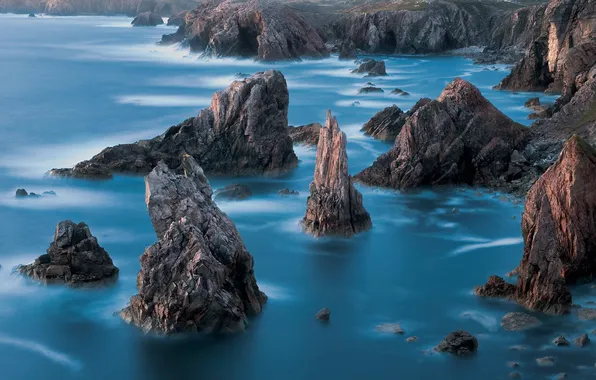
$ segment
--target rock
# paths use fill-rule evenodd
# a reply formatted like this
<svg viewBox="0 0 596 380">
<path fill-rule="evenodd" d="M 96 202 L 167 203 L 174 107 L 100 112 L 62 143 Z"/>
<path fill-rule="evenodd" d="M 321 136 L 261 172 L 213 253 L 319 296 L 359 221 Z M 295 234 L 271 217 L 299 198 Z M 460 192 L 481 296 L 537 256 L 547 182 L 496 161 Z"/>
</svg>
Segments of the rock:
<svg viewBox="0 0 596 380">
<path fill-rule="evenodd" d="M 182 156 L 182 175 L 178 175 L 162 161 L 153 170 L 145 179 L 146 189 L 146 201 L 150 217 L 159 241 L 147 248 L 141 257 L 141 269 L 137 278 L 138 294 L 131 297 L 129 305 L 120 312 L 123 319 L 147 332 L 166 334 L 182 332 L 221 333 L 244 331 L 248 323 L 248 316 L 260 313 L 267 298 L 259 289 L 254 276 L 253 261 L 232 221 L 217 206 L 212 199 L 212 189 L 201 168 L 191 156 Z"/>
<path fill-rule="evenodd" d="M 418 337 L 414 336 L 410 337 L 409 336 L 406 340 L 407 343 L 412 343 L 417 341 L 418 339 Z"/>
<path fill-rule="evenodd" d="M 191 12 L 187 11 L 183 11 L 169 17 L 168 20 L 167 25 L 170 26 L 178 26 L 178 27 L 186 23 L 185 22 L 186 16 Z"/>
<path fill-rule="evenodd" d="M 224 187 L 224 188 L 216 190 L 213 196 L 215 200 L 243 200 L 248 198 L 252 196 L 252 192 L 248 186 L 240 184 L 233 184 Z"/>
<path fill-rule="evenodd" d="M 185 31 L 185 36 L 189 43 L 190 47 L 193 51 L 203 51 L 205 55 L 216 56 L 229 56 L 254 57 L 258 59 L 271 61 L 287 59 L 298 59 L 302 57 L 321 58 L 329 55 L 327 47 L 314 26 L 299 12 L 294 8 L 281 3 L 262 0 L 252 0 L 245 2 L 239 2 L 231 0 L 226 0 L 221 2 L 208 2 L 200 5 L 187 16 Z"/>
<path fill-rule="evenodd" d="M 452 210 L 452 214 L 458 214 L 459 212 L 459 210 L 458 209 L 454 207 Z"/>
<path fill-rule="evenodd" d="M 377 139 L 393 142 L 405 124 L 408 118 L 413 114 L 421 107 L 430 102 L 430 99 L 424 98 L 418 101 L 408 112 L 404 112 L 398 107 L 394 105 L 376 113 L 361 129 L 365 134 Z"/>
<path fill-rule="evenodd" d="M 279 189 L 278 194 L 284 196 L 295 195 L 299 195 L 299 192 L 295 190 L 290 190 L 289 188 L 285 188 L 285 189 L 280 190 Z"/>
<path fill-rule="evenodd" d="M 360 105 L 360 102 L 358 101 L 354 101 L 353 103 L 352 101 L 352 105 L 353 107 L 356 106 Z"/>
<path fill-rule="evenodd" d="M 353 60 L 357 59 L 357 56 L 355 50 L 354 44 L 350 41 L 348 42 L 344 42 L 340 45 L 339 52 L 339 59 L 342 60 Z"/>
<path fill-rule="evenodd" d="M 514 379 L 521 379 L 522 377 L 520 373 L 518 372 L 512 372 L 509 374 L 509 378 Z"/>
<path fill-rule="evenodd" d="M 56 192 L 51 190 L 49 191 L 44 191 L 42 194 L 42 196 L 55 196 L 58 194 L 54 193 Z"/>
<path fill-rule="evenodd" d="M 134 27 L 147 26 L 155 26 L 164 24 L 162 17 L 152 12 L 143 12 L 135 17 L 131 23 Z"/>
<path fill-rule="evenodd" d="M 570 343 L 569 342 L 563 335 L 559 336 L 553 340 L 553 344 L 557 346 L 569 346 Z"/>
<path fill-rule="evenodd" d="M 555 358 L 551 356 L 545 356 L 547 357 L 537 358 L 536 361 L 539 366 L 553 366 L 555 361 Z"/>
<path fill-rule="evenodd" d="M 372 224 L 369 213 L 365 209 L 362 203 L 362 196 L 359 191 L 355 189 L 352 179 L 348 173 L 348 159 L 346 151 L 346 136 L 339 128 L 337 121 L 328 110 L 326 126 L 321 128 L 317 151 L 314 179 L 310 185 L 310 194 L 308 198 L 306 214 L 302 222 L 304 231 L 317 237 L 329 235 L 348 237 L 371 228 Z"/>
<path fill-rule="evenodd" d="M 17 189 L 15 195 L 15 197 L 20 198 L 27 197 L 29 195 L 27 191 L 24 189 Z"/>
<path fill-rule="evenodd" d="M 582 308 L 576 311 L 580 320 L 596 320 L 596 309 L 586 308 Z"/>
<path fill-rule="evenodd" d="M 208 174 L 234 176 L 273 174 L 279 174 L 295 167 L 298 161 L 292 147 L 292 141 L 288 134 L 287 116 L 288 112 L 289 96 L 285 79 L 279 71 L 272 70 L 255 74 L 249 78 L 234 82 L 224 90 L 214 93 L 210 107 L 201 111 L 197 117 L 186 120 L 180 124 L 169 128 L 165 133 L 150 140 L 143 140 L 136 143 L 119 145 L 105 149 L 90 160 L 79 163 L 72 169 L 53 169 L 50 174 L 58 176 L 67 176 L 81 178 L 110 178 L 113 173 L 142 174 L 149 173 L 161 159 L 171 168 L 180 172 L 183 154 L 190 154 Z"/>
<path fill-rule="evenodd" d="M 366 73 L 368 77 L 379 76 L 385 76 L 387 75 L 386 71 L 385 62 L 381 60 L 377 61 L 373 59 L 368 59 L 362 62 L 357 69 L 352 70 L 352 73 Z"/>
<path fill-rule="evenodd" d="M 36 18 L 36 15 L 33 13 L 31 13 L 27 16 L 30 18 Z"/>
<path fill-rule="evenodd" d="M 593 332 L 592 330 L 590 334 L 592 335 L 596 335 L 596 330 L 593 330 Z"/>
<path fill-rule="evenodd" d="M 503 317 L 501 321 L 501 325 L 505 331 L 522 331 L 534 328 L 543 324 L 535 317 L 525 313 L 519 312 L 510 312 Z"/>
<path fill-rule="evenodd" d="M 402 90 L 398 88 L 397 88 L 393 90 L 389 93 L 393 95 L 407 96 L 411 95 L 409 93 Z"/>
<path fill-rule="evenodd" d="M 460 356 L 467 355 L 476 352 L 478 345 L 477 339 L 466 331 L 455 331 L 446 336 L 435 349 L 435 351 L 442 352 L 448 352 L 455 355 Z"/>
<path fill-rule="evenodd" d="M 404 334 L 404 331 L 399 324 L 395 323 L 384 323 L 386 324 L 381 324 L 377 326 L 376 327 L 376 331 L 384 333 L 400 334 Z"/>
<path fill-rule="evenodd" d="M 587 336 L 589 335 L 585 333 L 581 335 L 581 336 L 574 339 L 574 345 L 578 347 L 583 347 L 588 344 L 589 344 L 590 340 L 591 339 Z"/>
<path fill-rule="evenodd" d="M 375 93 L 384 93 L 384 90 L 381 88 L 370 86 L 366 87 L 364 87 L 359 89 L 358 93 L 360 94 Z"/>
<path fill-rule="evenodd" d="M 521 365 L 517 362 L 514 362 L 512 361 L 507 363 L 508 367 L 513 368 L 519 368 L 520 366 Z"/>
<path fill-rule="evenodd" d="M 76 224 L 69 220 L 59 222 L 56 228 L 53 241 L 45 254 L 37 258 L 32 264 L 18 266 L 18 272 L 46 284 L 66 284 L 74 286 L 85 284 L 95 284 L 116 281 L 119 270 L 114 265 L 109 255 L 98 243 L 97 239 L 93 236 L 85 223 Z"/>
<path fill-rule="evenodd" d="M 499 276 L 494 275 L 489 277 L 487 283 L 481 286 L 476 286 L 474 290 L 475 295 L 479 296 L 495 298 L 512 298 L 515 294 L 516 289 L 515 285 L 509 283 Z"/>
<path fill-rule="evenodd" d="M 324 309 L 319 310 L 315 316 L 315 319 L 320 320 L 318 321 L 326 322 L 330 320 L 330 309 L 326 308 L 322 308 Z"/>
<path fill-rule="evenodd" d="M 567 379 L 568 377 L 566 373 L 560 373 L 554 378 L 557 380 Z"/>
<path fill-rule="evenodd" d="M 291 126 L 289 128 L 289 134 L 294 144 L 299 144 L 315 146 L 318 144 L 320 130 L 322 126 L 320 123 L 312 123 L 307 125 L 295 127 Z"/>
<path fill-rule="evenodd" d="M 532 98 L 531 98 L 524 103 L 524 107 L 529 108 L 533 108 L 541 105 L 540 100 L 538 97 L 534 97 Z"/>
<path fill-rule="evenodd" d="M 390 151 L 380 157 L 368 168 L 356 175 L 356 179 L 368 185 L 402 189 L 431 185 L 461 184 L 489 186 L 506 174 L 509 168 L 509 160 L 514 150 L 522 148 L 526 132 L 526 128 L 514 122 L 494 107 L 489 101 L 484 98 L 476 87 L 462 79 L 458 78 L 448 85 L 438 99 L 425 104 L 408 118 Z"/>
</svg>

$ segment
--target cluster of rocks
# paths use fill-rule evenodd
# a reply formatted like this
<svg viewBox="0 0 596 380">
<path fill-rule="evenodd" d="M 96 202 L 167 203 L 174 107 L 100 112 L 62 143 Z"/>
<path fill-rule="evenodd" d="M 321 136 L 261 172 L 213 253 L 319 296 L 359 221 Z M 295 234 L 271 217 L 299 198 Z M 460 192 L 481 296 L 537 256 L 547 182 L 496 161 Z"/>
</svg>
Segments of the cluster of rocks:
<svg viewBox="0 0 596 380">
<path fill-rule="evenodd" d="M 15 197 L 20 199 L 27 198 L 40 198 L 46 196 L 56 196 L 55 192 L 51 190 L 49 191 L 45 191 L 41 194 L 38 194 L 33 192 L 29 193 L 24 189 L 17 189 L 15 193 Z"/>
<path fill-rule="evenodd" d="M 162 160 L 170 167 L 178 171 L 182 169 L 182 155 L 191 154 L 208 174 L 233 176 L 248 175 L 277 174 L 293 168 L 297 165 L 298 160 L 293 150 L 292 140 L 288 134 L 288 112 L 289 96 L 285 78 L 279 71 L 270 70 L 254 74 L 248 78 L 234 82 L 224 90 L 214 93 L 210 107 L 201 111 L 198 115 L 170 128 L 163 134 L 152 139 L 107 148 L 89 160 L 79 163 L 70 169 L 52 169 L 49 175 L 81 178 L 102 179 L 111 178 L 113 173 L 147 174 Z"/>
<path fill-rule="evenodd" d="M 410 94 L 408 92 L 404 91 L 403 90 L 399 88 L 396 88 L 389 93 L 393 95 L 405 96 L 409 96 Z"/>
</svg>

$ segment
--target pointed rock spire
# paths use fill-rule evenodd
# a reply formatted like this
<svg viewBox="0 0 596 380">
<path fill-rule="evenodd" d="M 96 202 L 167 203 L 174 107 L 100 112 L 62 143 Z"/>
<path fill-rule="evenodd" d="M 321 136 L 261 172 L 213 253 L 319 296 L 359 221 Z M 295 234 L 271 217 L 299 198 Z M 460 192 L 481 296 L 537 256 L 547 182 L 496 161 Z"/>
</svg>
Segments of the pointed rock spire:
<svg viewBox="0 0 596 380">
<path fill-rule="evenodd" d="M 307 201 L 307 211 L 302 223 L 304 230 L 317 237 L 329 235 L 349 237 L 372 227 L 370 216 L 363 206 L 361 193 L 355 189 L 352 179 L 348 173 L 348 159 L 346 151 L 346 136 L 339 128 L 336 118 L 328 110 L 326 125 L 321 128 L 317 151 L 314 179 L 310 186 L 310 195 Z"/>
</svg>

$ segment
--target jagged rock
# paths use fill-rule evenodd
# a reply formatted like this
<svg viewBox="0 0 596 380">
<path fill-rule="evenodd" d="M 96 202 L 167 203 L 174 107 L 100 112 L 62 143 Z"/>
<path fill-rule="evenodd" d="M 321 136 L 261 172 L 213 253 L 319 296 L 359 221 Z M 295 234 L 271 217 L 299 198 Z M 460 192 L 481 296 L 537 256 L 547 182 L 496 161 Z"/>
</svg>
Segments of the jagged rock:
<svg viewBox="0 0 596 380">
<path fill-rule="evenodd" d="M 357 69 L 352 70 L 352 73 L 366 73 L 368 77 L 377 76 L 385 76 L 387 75 L 386 71 L 385 62 L 381 60 L 377 61 L 373 59 L 368 59 L 362 62 Z"/>
<path fill-rule="evenodd" d="M 271 70 L 255 74 L 249 78 L 234 82 L 224 90 L 214 93 L 210 107 L 201 111 L 197 117 L 188 119 L 176 126 L 170 127 L 165 133 L 150 140 L 143 140 L 136 143 L 119 145 L 105 149 L 88 161 L 81 162 L 72 169 L 55 169 L 50 171 L 50 175 L 84 178 L 110 178 L 113 173 L 144 174 L 150 172 L 162 159 L 170 168 L 180 171 L 182 154 L 191 154 L 208 174 L 235 176 L 248 175 L 279 174 L 295 167 L 298 161 L 292 147 L 292 141 L 288 134 L 287 116 L 288 112 L 289 96 L 285 79 L 279 71 Z"/>
<path fill-rule="evenodd" d="M 590 343 L 590 339 L 586 333 L 584 333 L 579 337 L 575 338 L 574 341 L 575 346 L 582 347 Z"/>
<path fill-rule="evenodd" d="M 377 326 L 376 327 L 376 331 L 383 333 L 402 334 L 404 334 L 404 331 L 399 324 L 395 323 L 384 323 L 386 324 L 381 324 Z"/>
<path fill-rule="evenodd" d="M 322 126 L 320 123 L 312 123 L 307 125 L 295 127 L 291 126 L 289 128 L 289 134 L 294 144 L 312 145 L 316 146 L 318 143 L 320 130 Z"/>
<path fill-rule="evenodd" d="M 526 131 L 524 127 L 514 122 L 494 107 L 489 101 L 484 98 L 476 87 L 462 79 L 458 78 L 448 85 L 438 99 L 425 104 L 409 117 L 396 139 L 392 149 L 378 158 L 372 166 L 357 174 L 356 179 L 368 185 L 402 189 L 428 185 L 457 184 L 482 185 L 486 186 L 495 183 L 507 172 L 511 155 L 513 151 L 523 146 Z"/>
<path fill-rule="evenodd" d="M 323 40 L 315 28 L 309 21 L 293 8 L 281 3 L 262 0 L 251 0 L 247 2 L 238 2 L 231 0 L 221 2 L 211 1 L 202 4 L 190 13 L 186 20 L 185 35 L 193 51 L 203 51 L 206 55 L 221 56 L 231 56 L 254 57 L 263 60 L 297 59 L 301 57 L 328 57 L 328 51 Z"/>
<path fill-rule="evenodd" d="M 570 343 L 569 342 L 563 335 L 559 336 L 553 340 L 553 344 L 557 346 L 569 346 Z"/>
<path fill-rule="evenodd" d="M 515 285 L 507 282 L 502 278 L 498 276 L 494 275 L 490 276 L 486 284 L 479 286 L 475 287 L 474 293 L 479 296 L 495 298 L 510 298 L 514 296 L 516 291 Z"/>
<path fill-rule="evenodd" d="M 357 57 L 354 44 L 350 41 L 348 42 L 344 42 L 340 45 L 339 52 L 339 59 L 342 60 L 353 60 L 357 59 Z"/>
<path fill-rule="evenodd" d="M 253 261 L 232 221 L 217 206 L 212 200 L 212 189 L 201 168 L 190 155 L 182 156 L 182 175 L 177 175 L 162 160 L 145 179 L 146 187 L 146 201 L 150 217 L 159 241 L 147 248 L 141 257 L 141 269 L 137 278 L 138 294 L 131 297 L 129 305 L 120 313 L 123 319 L 147 332 L 168 334 L 186 331 L 208 333 L 244 331 L 248 323 L 248 316 L 260 313 L 267 297 L 259 290 L 254 276 Z"/>
<path fill-rule="evenodd" d="M 411 95 L 409 93 L 402 90 L 398 88 L 397 88 L 393 90 L 389 93 L 393 95 L 407 96 Z"/>
<path fill-rule="evenodd" d="M 289 188 L 285 188 L 285 189 L 280 190 L 279 189 L 278 194 L 284 196 L 295 195 L 299 195 L 299 192 L 295 190 L 290 190 Z"/>
<path fill-rule="evenodd" d="M 18 198 L 39 198 L 43 196 L 56 196 L 56 193 L 53 191 L 44 191 L 41 195 L 33 192 L 29 193 L 24 189 L 17 189 L 15 193 L 15 197 Z"/>
<path fill-rule="evenodd" d="M 152 12 L 145 12 L 136 16 L 131 23 L 134 27 L 147 26 L 155 26 L 164 24 L 162 17 Z"/>
<path fill-rule="evenodd" d="M 535 317 L 525 313 L 519 312 L 512 312 L 507 314 L 503 317 L 501 321 L 501 325 L 505 331 L 522 331 L 540 326 L 543 323 Z"/>
<path fill-rule="evenodd" d="M 337 121 L 328 110 L 326 125 L 320 129 L 320 135 L 317 150 L 314 179 L 310 185 L 310 196 L 308 197 L 306 214 L 302 222 L 303 229 L 316 237 L 332 235 L 348 237 L 371 228 L 372 224 L 370 216 L 363 206 L 362 201 L 362 196 L 359 191 L 355 189 L 352 179 L 348 173 L 348 159 L 346 151 L 346 136 L 339 128 Z"/>
<path fill-rule="evenodd" d="M 533 108 L 541 105 L 540 100 L 538 97 L 534 97 L 532 98 L 531 98 L 524 103 L 524 107 L 529 108 Z"/>
<path fill-rule="evenodd" d="M 358 92 L 359 94 L 376 93 L 384 93 L 384 90 L 381 88 L 376 87 L 372 86 L 368 86 L 366 87 L 360 88 Z"/>
<path fill-rule="evenodd" d="M 85 223 L 76 224 L 69 220 L 59 222 L 56 228 L 53 241 L 45 254 L 41 255 L 32 264 L 19 266 L 18 271 L 23 274 L 46 284 L 66 284 L 74 286 L 84 284 L 94 284 L 115 281 L 119 271 L 114 265 L 109 255 L 98 243 L 97 239 L 93 236 Z"/>
<path fill-rule="evenodd" d="M 446 336 L 435 349 L 435 351 L 442 352 L 448 352 L 455 355 L 460 356 L 467 355 L 476 352 L 478 345 L 477 339 L 466 331 L 455 331 Z"/>
<path fill-rule="evenodd" d="M 553 366 L 555 361 L 555 358 L 551 356 L 545 356 L 547 357 L 537 358 L 536 361 L 539 366 Z"/>
<path fill-rule="evenodd" d="M 330 320 L 330 309 L 328 308 L 324 308 L 320 310 L 319 310 L 315 316 L 315 320 L 316 319 L 320 321 L 325 322 Z"/>
<path fill-rule="evenodd" d="M 190 12 L 185 10 L 185 11 L 180 12 L 169 17 L 168 20 L 167 25 L 170 26 L 178 26 L 178 27 L 186 23 L 185 22 L 186 17 Z"/>
<path fill-rule="evenodd" d="M 408 118 L 413 114 L 421 107 L 431 101 L 427 98 L 421 98 L 408 112 L 403 112 L 398 106 L 394 105 L 376 113 L 361 129 L 365 134 L 377 139 L 393 142 L 405 124 Z"/>
<path fill-rule="evenodd" d="M 240 184 L 233 184 L 224 187 L 215 191 L 213 197 L 216 200 L 243 200 L 248 198 L 252 196 L 252 191 L 248 186 Z"/>
</svg>

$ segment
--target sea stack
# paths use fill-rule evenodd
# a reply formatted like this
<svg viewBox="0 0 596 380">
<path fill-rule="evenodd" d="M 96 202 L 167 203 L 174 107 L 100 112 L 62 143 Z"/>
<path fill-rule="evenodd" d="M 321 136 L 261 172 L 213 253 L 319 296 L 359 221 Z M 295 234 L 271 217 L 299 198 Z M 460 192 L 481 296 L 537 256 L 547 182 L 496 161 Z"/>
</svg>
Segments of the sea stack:
<svg viewBox="0 0 596 380">
<path fill-rule="evenodd" d="M 327 236 L 335 236 L 348 237 L 371 228 L 372 224 L 369 213 L 364 208 L 362 202 L 362 196 L 359 191 L 355 189 L 353 181 L 348 172 L 348 159 L 346 151 L 346 136 L 339 128 L 336 118 L 328 110 L 326 125 L 321 127 L 317 150 L 314 178 L 310 185 L 310 196 L 308 197 L 306 214 L 302 222 L 303 229 L 316 237 Z"/>
<path fill-rule="evenodd" d="M 116 280 L 119 270 L 114 265 L 109 255 L 98 243 L 97 239 L 92 235 L 88 226 L 84 223 L 76 224 L 69 220 L 59 222 L 56 228 L 53 241 L 45 254 L 38 257 L 32 264 L 19 266 L 18 271 L 23 274 L 46 284 L 66 284 L 74 286 L 86 284 L 96 284 Z"/>
<path fill-rule="evenodd" d="M 477 295 L 511 298 L 529 309 L 557 315 L 569 313 L 573 301 L 568 285 L 592 279 L 596 276 L 596 193 L 596 150 L 579 137 L 574 135 L 566 142 L 558 159 L 539 179 L 529 191 L 522 219 L 522 231 L 525 243 L 523 257 L 519 266 L 516 270 L 519 276 L 516 287 L 505 286 L 495 275 L 484 287 L 477 287 L 475 291 Z M 500 291 L 491 290 L 491 284 L 499 284 Z"/>
<path fill-rule="evenodd" d="M 138 27 L 155 26 L 164 24 L 162 17 L 152 12 L 144 12 L 136 16 L 131 23 L 134 27 Z"/>
<path fill-rule="evenodd" d="M 241 238 L 232 221 L 217 206 L 212 199 L 212 189 L 201 168 L 191 156 L 182 156 L 182 174 L 177 174 L 161 160 L 145 179 L 146 187 L 146 202 L 151 220 L 159 241 L 147 248 L 141 257 L 141 269 L 137 278 L 138 295 L 131 297 L 130 304 L 120 313 L 124 320 L 139 327 L 145 332 L 168 334 L 181 332 L 222 333 L 244 331 L 248 323 L 248 316 L 260 313 L 267 298 L 258 288 L 253 271 L 253 258 L 244 245 Z"/>
</svg>

